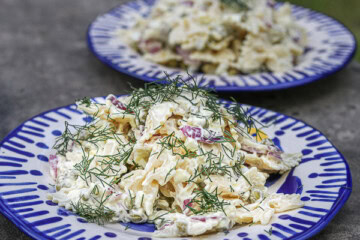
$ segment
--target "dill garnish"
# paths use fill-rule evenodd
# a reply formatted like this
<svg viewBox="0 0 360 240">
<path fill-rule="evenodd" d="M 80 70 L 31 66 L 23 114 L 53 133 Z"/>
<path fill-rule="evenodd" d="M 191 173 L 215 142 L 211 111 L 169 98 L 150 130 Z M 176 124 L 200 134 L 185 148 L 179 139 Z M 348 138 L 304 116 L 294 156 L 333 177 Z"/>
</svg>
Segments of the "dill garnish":
<svg viewBox="0 0 360 240">
<path fill-rule="evenodd" d="M 130 199 L 130 209 L 133 209 L 134 207 L 134 200 L 136 196 L 133 197 L 130 190 L 128 190 Z"/>
<path fill-rule="evenodd" d="M 125 229 L 124 228 L 125 231 L 129 229 L 130 227 L 130 223 L 127 223 Z"/>
<path fill-rule="evenodd" d="M 245 109 L 232 98 L 232 100 L 235 102 L 225 109 L 219 104 L 219 99 L 214 93 L 212 89 L 206 89 L 198 86 L 195 78 L 190 75 L 188 80 L 183 80 L 181 76 L 173 78 L 167 75 L 167 78 L 160 81 L 145 84 L 144 88 L 137 89 L 133 89 L 130 99 L 126 107 L 125 113 L 135 115 L 138 125 L 145 125 L 145 119 L 140 115 L 141 111 L 146 111 L 157 104 L 165 102 L 175 102 L 181 99 L 185 99 L 190 103 L 195 106 L 198 98 L 204 105 L 204 109 L 211 112 L 211 120 L 221 122 L 223 118 L 227 120 L 236 127 L 239 123 L 245 127 L 247 134 L 253 128 L 257 129 L 255 124 L 260 124 L 248 114 L 246 109 Z M 235 123 L 227 117 L 229 114 L 235 117 Z M 208 122 L 208 117 L 197 114 L 198 117 L 204 117 Z M 162 126 L 160 125 L 155 130 Z"/>
<path fill-rule="evenodd" d="M 273 230 L 271 226 L 269 230 L 264 230 L 270 237 L 272 234 L 272 232 Z"/>
<path fill-rule="evenodd" d="M 218 193 L 218 188 L 210 192 L 204 188 L 204 180 L 212 182 L 211 175 L 218 175 L 223 176 L 229 179 L 242 177 L 252 186 L 250 182 L 242 172 L 242 166 L 245 160 L 239 153 L 238 147 L 230 129 L 234 128 L 242 134 L 249 134 L 251 129 L 256 129 L 257 122 L 252 118 L 242 106 L 235 101 L 228 108 L 224 108 L 215 94 L 198 86 L 195 79 L 191 77 L 185 81 L 179 76 L 173 79 L 169 77 L 161 83 L 147 83 L 143 89 L 135 89 L 121 109 L 115 113 L 123 116 L 130 115 L 135 121 L 135 125 L 138 129 L 144 129 L 146 114 L 152 107 L 165 102 L 177 103 L 184 100 L 195 108 L 201 106 L 205 111 L 194 111 L 190 114 L 206 122 L 204 129 L 209 133 L 213 130 L 206 130 L 214 122 L 229 126 L 225 129 L 220 129 L 222 135 L 206 142 L 206 144 L 217 144 L 220 153 L 215 153 L 211 150 L 206 152 L 199 141 L 197 151 L 187 146 L 184 140 L 177 136 L 175 131 L 165 136 L 159 134 L 156 143 L 160 145 L 160 151 L 150 153 L 159 157 L 166 150 L 176 157 L 179 162 L 197 157 L 201 157 L 205 160 L 199 164 L 185 184 L 196 184 L 196 189 L 192 192 L 194 196 L 186 206 L 193 214 L 203 214 L 221 211 L 225 213 L 225 207 L 231 204 L 221 197 L 222 192 Z M 134 147 L 136 143 L 134 124 L 125 126 L 126 130 L 119 130 L 119 124 L 116 120 L 118 116 L 114 117 L 107 109 L 101 118 L 98 114 L 104 105 L 94 103 L 88 98 L 84 98 L 77 103 L 92 108 L 96 107 L 100 110 L 90 116 L 95 120 L 82 126 L 65 123 L 65 129 L 62 135 L 56 139 L 54 147 L 59 155 L 65 156 L 75 147 L 82 152 L 81 160 L 77 161 L 74 167 L 74 174 L 89 186 L 94 186 L 87 198 L 81 197 L 78 202 L 72 204 L 74 211 L 91 222 L 102 224 L 112 219 L 115 215 L 114 211 L 105 206 L 107 200 L 115 191 L 119 191 L 117 184 L 124 180 L 133 176 L 131 170 L 144 168 L 134 160 Z M 108 156 L 103 154 L 104 142 L 116 142 L 115 147 Z M 130 198 L 130 209 L 134 209 L 136 193 L 129 189 L 127 193 Z M 166 172 L 164 183 L 171 178 L 173 171 L 177 171 L 177 164 Z M 165 222 L 164 214 L 154 219 L 154 221 L 161 219 L 161 225 Z M 157 130 L 163 127 L 163 123 L 151 130 Z M 144 193 L 141 199 L 141 206 L 143 205 Z M 235 192 L 234 188 L 230 185 L 231 192 Z M 108 124 L 102 124 L 105 119 Z M 154 174 L 156 169 L 152 168 Z"/>
<path fill-rule="evenodd" d="M 188 182 L 197 182 L 195 181 L 199 176 L 200 178 L 204 177 L 212 182 L 210 175 L 222 175 L 222 176 L 226 175 L 231 176 L 231 172 L 230 171 L 231 167 L 226 165 L 222 165 L 221 163 L 224 156 L 221 152 L 219 157 L 218 157 L 214 154 L 212 152 L 208 152 L 207 154 L 207 158 L 204 164 L 200 165 L 199 167 L 195 169 L 195 173 L 192 175 L 190 177 L 187 181 Z"/>
<path fill-rule="evenodd" d="M 175 132 L 172 132 L 171 134 L 159 140 L 158 144 L 161 145 L 161 149 L 159 153 L 158 154 L 159 157 L 165 149 L 170 150 L 171 150 L 173 155 L 177 155 L 181 157 L 183 159 L 186 157 L 193 157 L 197 156 L 196 153 L 195 153 L 191 151 L 187 148 L 182 140 L 175 136 Z M 184 154 L 181 153 L 184 152 Z"/>
<path fill-rule="evenodd" d="M 144 194 L 143 193 L 140 205 L 141 207 L 143 204 Z"/>
<path fill-rule="evenodd" d="M 66 120 L 65 125 L 65 129 L 61 136 L 57 137 L 53 148 L 57 150 L 57 153 L 61 155 L 65 155 L 68 150 L 70 149 L 72 144 L 81 144 L 82 141 L 86 141 L 94 145 L 99 142 L 108 140 L 109 139 L 114 139 L 114 134 L 116 134 L 116 129 L 112 127 L 100 127 L 96 126 L 96 122 L 90 124 L 86 124 L 82 126 L 80 125 L 75 125 L 69 124 Z"/>
<path fill-rule="evenodd" d="M 250 9 L 248 5 L 244 0 L 221 0 L 222 3 L 230 7 L 231 8 L 235 9 L 239 11 L 249 10 Z"/>
<path fill-rule="evenodd" d="M 222 194 L 218 192 L 217 186 L 214 191 L 210 192 L 209 192 L 202 188 L 198 185 L 198 189 L 194 190 L 195 196 L 195 197 L 191 199 L 189 203 L 185 205 L 188 208 L 196 215 L 200 215 L 212 212 L 222 211 L 226 216 L 226 213 L 224 209 L 224 206 L 229 205 L 231 204 L 222 199 L 218 197 Z M 191 205 L 195 204 L 195 206 Z"/>
<path fill-rule="evenodd" d="M 173 209 L 171 210 L 170 210 L 158 216 L 151 221 L 151 222 L 155 223 L 158 227 L 159 228 L 160 228 L 167 223 L 171 221 L 169 220 L 167 220 L 163 217 L 166 215 L 177 211 Z M 160 223 L 156 223 L 159 219 L 160 221 Z"/>
<path fill-rule="evenodd" d="M 89 97 L 85 97 L 79 100 L 76 101 L 79 102 L 81 104 L 86 105 L 84 106 L 89 107 L 91 105 L 91 101 Z"/>
<path fill-rule="evenodd" d="M 75 213 L 82 217 L 84 217 L 87 221 L 101 225 L 103 225 L 110 220 L 115 216 L 115 212 L 104 205 L 104 204 L 111 195 L 105 196 L 105 191 L 99 201 L 95 198 L 92 199 L 96 202 L 95 206 L 88 203 L 81 198 L 80 199 L 77 203 L 72 203 L 72 207 Z"/>
<path fill-rule="evenodd" d="M 246 207 L 241 204 L 239 205 L 247 211 L 250 212 L 250 210 L 246 208 Z"/>
<path fill-rule="evenodd" d="M 172 168 L 171 168 L 168 173 L 167 173 L 165 177 L 164 182 L 166 182 L 166 180 L 174 169 L 176 172 L 176 166 Z"/>
</svg>

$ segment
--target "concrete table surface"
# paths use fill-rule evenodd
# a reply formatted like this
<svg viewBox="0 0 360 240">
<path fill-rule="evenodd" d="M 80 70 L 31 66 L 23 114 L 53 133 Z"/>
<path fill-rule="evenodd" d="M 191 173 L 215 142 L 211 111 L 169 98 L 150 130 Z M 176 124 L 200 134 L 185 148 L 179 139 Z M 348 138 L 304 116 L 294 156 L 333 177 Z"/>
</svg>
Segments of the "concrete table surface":
<svg viewBox="0 0 360 240">
<path fill-rule="evenodd" d="M 95 17 L 122 2 L 118 0 L 34 0 L 30 1 L 14 0 L 0 0 L 0 139 L 4 138 L 10 131 L 27 119 L 46 110 L 72 103 L 76 99 L 86 96 L 92 97 L 105 95 L 109 93 L 122 94 L 128 91 L 130 82 L 135 87 L 142 87 L 144 82 L 119 73 L 102 64 L 88 51 L 85 39 L 86 30 L 88 25 Z M 328 78 L 303 86 L 291 89 L 272 92 L 231 94 L 240 102 L 263 107 L 301 119 L 323 132 L 345 156 L 349 163 L 353 179 L 353 192 L 348 201 L 331 222 L 317 235 L 312 239 L 360 239 L 360 193 L 359 189 L 360 171 L 360 147 L 360 120 L 360 64 L 352 63 L 348 67 Z M 6 218 L 0 215 L 0 238 L 4 240 L 23 239 L 31 239 Z M 228 98 L 229 94 L 221 94 L 221 97 Z"/>
</svg>

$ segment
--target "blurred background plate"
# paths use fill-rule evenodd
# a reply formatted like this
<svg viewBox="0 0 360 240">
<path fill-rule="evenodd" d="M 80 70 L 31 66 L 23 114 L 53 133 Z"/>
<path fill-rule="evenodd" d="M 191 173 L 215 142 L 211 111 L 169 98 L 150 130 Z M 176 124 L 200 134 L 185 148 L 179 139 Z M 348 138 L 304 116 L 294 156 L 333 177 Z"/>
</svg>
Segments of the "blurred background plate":
<svg viewBox="0 0 360 240">
<path fill-rule="evenodd" d="M 203 74 L 194 74 L 198 77 L 199 85 L 212 87 L 219 91 L 258 91 L 282 89 L 298 86 L 323 78 L 343 68 L 352 58 L 356 49 L 356 40 L 352 33 L 341 23 L 330 17 L 318 12 L 292 4 L 293 15 L 298 23 L 307 30 L 308 38 L 308 45 L 304 54 L 300 59 L 300 63 L 291 70 L 284 73 L 268 73 L 268 72 L 245 75 L 236 75 L 232 76 Z M 88 47 L 100 61 L 121 72 L 145 81 L 151 82 L 165 77 L 164 71 L 171 76 L 179 74 L 186 76 L 186 70 L 170 68 L 144 60 L 141 55 L 122 42 L 120 38 L 113 33 L 117 29 L 129 29 L 135 22 L 136 16 L 140 15 L 144 16 L 148 15 L 155 2 L 154 0 L 136 0 L 119 6 L 100 16 L 89 26 L 87 36 Z"/>
<path fill-rule="evenodd" d="M 0 212 L 7 217 L 24 232 L 35 239 L 115 239 L 152 240 L 153 224 L 129 224 L 117 223 L 101 226 L 91 223 L 87 223 L 84 219 L 48 200 L 47 196 L 50 191 L 54 191 L 53 181 L 50 176 L 48 158 L 55 151 L 51 149 L 57 136 L 61 135 L 67 120 L 70 124 L 84 124 L 89 121 L 88 117 L 77 109 L 75 105 L 69 105 L 42 113 L 26 121 L 10 133 L 0 144 Z M 347 163 L 344 157 L 322 133 L 305 123 L 301 121 L 285 115 L 257 107 L 249 107 L 247 112 L 264 125 L 272 123 L 269 127 L 264 130 L 277 146 L 288 152 L 303 152 L 303 157 L 300 165 L 282 176 L 273 176 L 266 182 L 270 192 L 301 194 L 301 200 L 305 202 L 305 206 L 295 210 L 277 214 L 273 217 L 269 226 L 260 224 L 237 226 L 226 234 L 222 232 L 205 236 L 206 239 L 306 239 L 317 233 L 327 225 L 345 203 L 351 194 L 352 182 L 350 171 Z M 104 97 L 97 97 L 94 101 L 104 103 Z M 271 227 L 272 231 L 271 237 L 267 232 Z M 221 101 L 225 105 L 231 102 Z"/>
</svg>

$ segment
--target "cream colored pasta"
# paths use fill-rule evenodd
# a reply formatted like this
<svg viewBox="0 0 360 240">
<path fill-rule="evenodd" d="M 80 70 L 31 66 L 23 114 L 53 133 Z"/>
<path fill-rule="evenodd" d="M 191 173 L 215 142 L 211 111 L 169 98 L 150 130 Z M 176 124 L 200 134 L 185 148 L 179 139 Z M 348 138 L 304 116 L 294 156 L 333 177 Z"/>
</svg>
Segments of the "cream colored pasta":
<svg viewBox="0 0 360 240">
<path fill-rule="evenodd" d="M 290 5 L 286 3 L 276 8 L 274 0 L 240 0 L 236 1 L 228 0 L 157 0 L 151 11 L 150 17 L 140 18 L 132 28 L 125 30 L 119 30 L 115 33 L 127 43 L 142 54 L 147 60 L 173 67 L 182 67 L 194 71 L 200 70 L 206 73 L 219 74 L 249 73 L 261 71 L 283 72 L 292 69 L 303 52 L 306 42 L 306 33 L 293 19 Z"/>
<path fill-rule="evenodd" d="M 179 87 L 180 81 L 172 81 L 167 86 L 151 85 L 143 89 L 135 90 L 133 94 L 126 97 L 117 98 L 113 95 L 108 96 L 104 104 L 92 102 L 88 99 L 77 102 L 78 107 L 94 119 L 92 123 L 81 126 L 66 125 L 66 129 L 54 146 L 58 154 L 50 156 L 51 174 L 56 183 L 56 192 L 48 195 L 51 200 L 68 209 L 72 210 L 91 221 L 100 223 L 121 221 L 138 223 L 147 222 L 155 222 L 157 229 L 155 235 L 161 237 L 200 235 L 206 233 L 229 229 L 236 224 L 254 223 L 268 224 L 275 213 L 287 211 L 303 206 L 299 195 L 295 194 L 288 195 L 269 193 L 265 183 L 271 173 L 283 173 L 298 165 L 302 154 L 289 154 L 282 151 L 262 132 L 263 140 L 256 139 L 249 134 L 256 128 L 244 124 L 252 121 L 237 103 L 225 108 L 217 103 L 213 95 L 195 86 L 188 84 Z"/>
</svg>

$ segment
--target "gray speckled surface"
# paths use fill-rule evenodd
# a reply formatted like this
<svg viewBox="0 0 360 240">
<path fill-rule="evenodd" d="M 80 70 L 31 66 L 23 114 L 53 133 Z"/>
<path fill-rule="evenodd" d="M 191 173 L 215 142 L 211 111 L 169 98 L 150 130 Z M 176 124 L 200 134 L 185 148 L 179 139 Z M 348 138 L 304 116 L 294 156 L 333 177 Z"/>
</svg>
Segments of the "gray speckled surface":
<svg viewBox="0 0 360 240">
<path fill-rule="evenodd" d="M 117 0 L 60 0 L 34 0 L 30 1 L 14 0 L 0 0 L 0 127 L 0 139 L 4 138 L 9 132 L 21 123 L 32 116 L 49 109 L 72 103 L 74 99 L 85 96 L 102 96 L 110 93 L 121 94 L 126 92 L 129 88 L 129 81 L 135 87 L 143 86 L 143 82 L 121 74 L 107 67 L 98 61 L 87 49 L 85 38 L 87 25 L 98 15 L 122 2 Z M 313 239 L 360 239 L 360 196 L 359 192 L 360 168 L 359 156 L 360 130 L 359 126 L 360 112 L 360 64 L 353 63 L 345 69 L 330 77 L 305 86 L 282 91 L 261 93 L 232 94 L 241 102 L 263 107 L 290 115 L 305 121 L 323 132 L 345 156 L 349 162 L 353 178 L 353 192 L 349 200 L 326 228 Z M 4 240 L 21 239 L 30 239 L 11 222 L 0 214 L 0 238 Z"/>
</svg>

